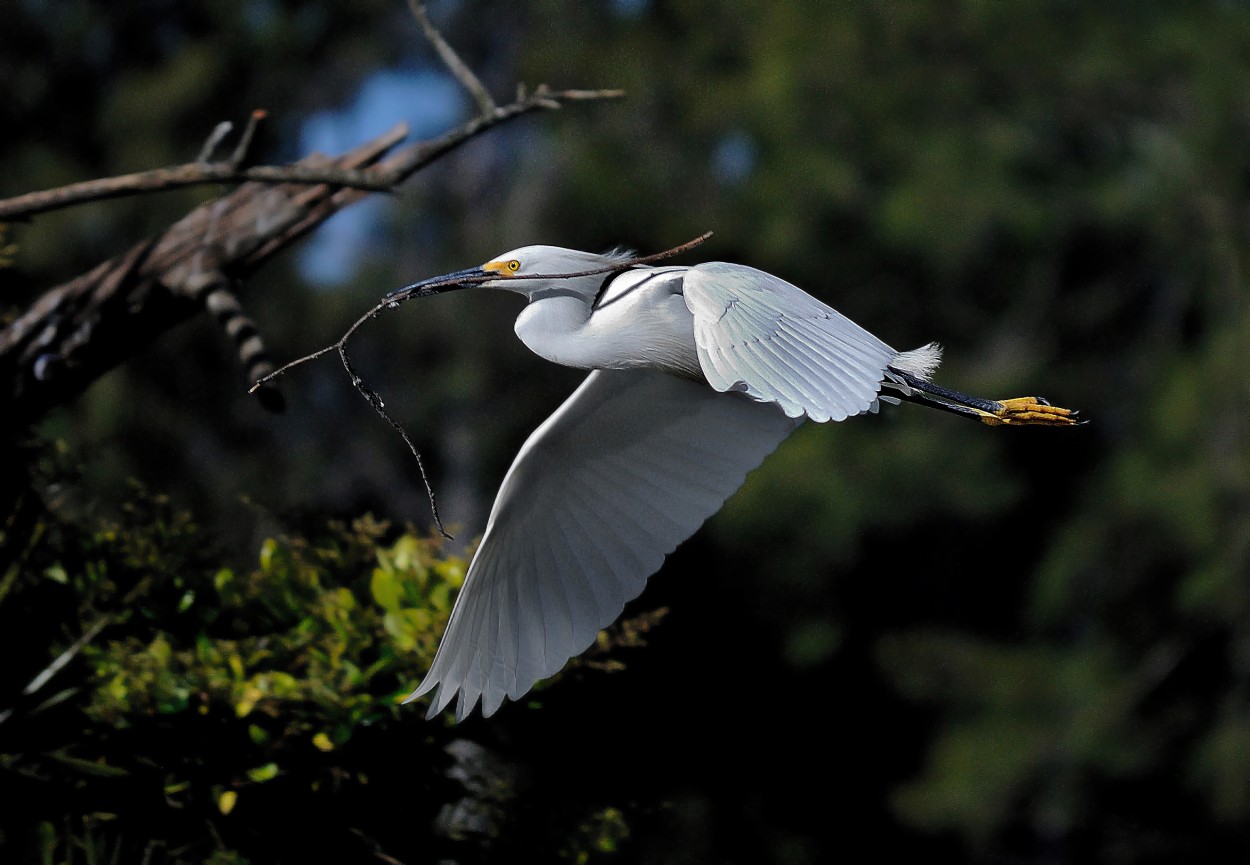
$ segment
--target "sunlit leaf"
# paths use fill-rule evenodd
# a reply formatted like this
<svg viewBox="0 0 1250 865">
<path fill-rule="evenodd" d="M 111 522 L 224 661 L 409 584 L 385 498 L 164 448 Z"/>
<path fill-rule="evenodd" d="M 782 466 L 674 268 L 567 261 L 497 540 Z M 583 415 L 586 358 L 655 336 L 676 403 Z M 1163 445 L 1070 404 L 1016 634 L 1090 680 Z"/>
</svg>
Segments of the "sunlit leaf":
<svg viewBox="0 0 1250 865">
<path fill-rule="evenodd" d="M 255 782 L 262 783 L 273 779 L 277 777 L 279 773 L 279 767 L 275 762 L 270 762 L 247 770 L 246 774 L 249 779 Z"/>
<path fill-rule="evenodd" d="M 229 815 L 233 810 L 237 802 L 238 794 L 236 790 L 222 790 L 217 797 L 217 805 L 218 809 L 222 815 Z"/>
</svg>

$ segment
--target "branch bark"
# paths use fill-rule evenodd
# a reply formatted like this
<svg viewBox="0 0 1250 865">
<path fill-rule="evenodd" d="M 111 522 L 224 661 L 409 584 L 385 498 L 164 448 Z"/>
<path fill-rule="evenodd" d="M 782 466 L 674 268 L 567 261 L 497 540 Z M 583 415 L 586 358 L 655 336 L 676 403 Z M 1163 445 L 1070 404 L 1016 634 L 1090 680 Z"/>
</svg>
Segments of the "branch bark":
<svg viewBox="0 0 1250 865">
<path fill-rule="evenodd" d="M 229 158 L 215 161 L 211 157 L 234 127 L 230 122 L 219 123 L 208 138 L 195 162 L 108 178 L 101 178 L 30 193 L 0 201 L 0 222 L 26 220 L 37 215 L 85 203 L 138 194 L 212 183 L 240 183 L 252 180 L 271 183 L 326 184 L 371 191 L 390 191 L 398 179 L 394 177 L 372 175 L 362 171 L 307 165 L 243 167 L 256 128 L 268 113 L 258 108 L 254 111 Z"/>
<path fill-rule="evenodd" d="M 95 179 L 52 189 L 29 193 L 0 201 L 0 222 L 24 220 L 37 215 L 85 203 L 163 190 L 216 183 L 238 183 L 250 181 L 303 184 L 327 184 L 370 191 L 388 191 L 392 187 L 384 179 L 362 172 L 329 168 L 316 168 L 298 164 L 291 166 L 262 166 L 240 169 L 227 162 L 195 162 L 108 178 Z"/>
<path fill-rule="evenodd" d="M 408 0 L 409 8 L 422 30 L 423 34 L 451 73 L 477 102 L 481 115 L 488 115 L 494 112 L 496 105 L 488 91 L 468 65 L 463 62 L 434 26 L 427 15 L 424 3 L 419 0 Z"/>
<path fill-rule="evenodd" d="M 204 307 L 206 294 L 244 277 L 343 208 L 379 190 L 391 191 L 413 174 L 473 138 L 505 122 L 537 110 L 558 108 L 567 102 L 617 97 L 620 91 L 553 91 L 541 86 L 531 93 L 476 117 L 434 139 L 396 147 L 407 133 L 402 125 L 336 158 L 314 154 L 284 169 L 246 169 L 252 179 L 226 195 L 199 206 L 159 235 L 151 237 L 89 272 L 51 290 L 0 331 L 0 430 L 19 430 L 84 389 L 98 377 Z M 146 184 L 165 182 L 158 172 L 148 172 Z"/>
</svg>

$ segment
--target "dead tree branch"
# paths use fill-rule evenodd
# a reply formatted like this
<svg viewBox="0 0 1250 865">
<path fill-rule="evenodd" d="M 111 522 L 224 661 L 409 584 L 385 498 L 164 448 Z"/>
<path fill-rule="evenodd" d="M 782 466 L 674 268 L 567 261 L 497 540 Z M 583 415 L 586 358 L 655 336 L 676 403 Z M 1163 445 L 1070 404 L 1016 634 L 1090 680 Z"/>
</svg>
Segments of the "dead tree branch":
<svg viewBox="0 0 1250 865">
<path fill-rule="evenodd" d="M 257 176 L 225 195 L 198 207 L 168 229 L 78 277 L 51 290 L 0 331 L 0 427 L 21 428 L 84 389 L 98 377 L 204 307 L 207 295 L 248 275 L 276 253 L 313 230 L 334 213 L 377 190 L 390 190 L 435 160 L 482 133 L 512 119 L 540 109 L 558 108 L 568 101 L 619 97 L 620 91 L 552 91 L 540 86 L 531 94 L 472 119 L 434 139 L 397 147 L 407 131 L 402 125 L 336 159 L 314 154 L 283 170 Z"/>
<path fill-rule="evenodd" d="M 408 6 L 422 29 L 423 33 L 450 72 L 478 104 L 480 114 L 487 116 L 496 111 L 496 104 L 476 74 L 465 64 L 433 25 L 426 12 L 424 3 L 419 0 L 408 0 Z"/>
<path fill-rule="evenodd" d="M 133 195 L 199 185 L 253 181 L 302 184 L 330 184 L 369 191 L 387 191 L 391 188 L 385 181 L 364 173 L 330 168 L 319 169 L 297 164 L 289 167 L 265 166 L 237 169 L 227 162 L 211 163 L 195 162 L 108 178 L 95 179 L 52 189 L 29 193 L 0 201 L 0 222 L 25 220 L 37 215 L 81 204 Z"/>
<path fill-rule="evenodd" d="M 197 185 L 254 181 L 270 183 L 325 184 L 374 192 L 392 191 L 396 178 L 355 170 L 299 163 L 291 166 L 243 166 L 258 122 L 267 115 L 263 110 L 253 112 L 238 143 L 229 158 L 210 162 L 213 153 L 233 128 L 229 123 L 219 123 L 204 145 L 196 162 L 112 177 L 95 179 L 52 189 L 29 193 L 0 201 L 0 222 L 26 220 L 34 216 L 85 203 Z"/>
</svg>

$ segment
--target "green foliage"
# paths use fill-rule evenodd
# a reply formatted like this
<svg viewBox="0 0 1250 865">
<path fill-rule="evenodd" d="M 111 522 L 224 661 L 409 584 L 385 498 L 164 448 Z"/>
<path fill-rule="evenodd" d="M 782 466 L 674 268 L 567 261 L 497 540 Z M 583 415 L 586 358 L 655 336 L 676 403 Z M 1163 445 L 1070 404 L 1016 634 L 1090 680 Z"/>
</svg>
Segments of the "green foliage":
<svg viewBox="0 0 1250 865">
<path fill-rule="evenodd" d="M 609 860 L 611 855 L 619 851 L 621 844 L 629 838 L 629 828 L 624 815 L 620 809 L 609 806 L 596 811 L 589 816 L 585 823 L 579 826 L 568 847 L 561 851 L 561 860 L 580 865 Z"/>
<path fill-rule="evenodd" d="M 343 745 L 360 726 L 378 724 L 395 716 L 397 703 L 430 660 L 464 572 L 463 559 L 441 556 L 436 540 L 405 533 L 382 545 L 388 526 L 365 517 L 348 525 L 331 523 L 324 537 L 267 539 L 261 544 L 258 567 L 243 574 L 227 567 L 191 575 L 167 569 L 171 562 L 148 561 L 179 595 L 172 611 L 155 609 L 162 601 L 142 595 L 131 604 L 135 614 L 163 624 L 136 635 L 87 647 L 83 655 L 92 666 L 93 696 L 86 710 L 92 719 L 114 726 L 126 726 L 141 718 L 192 711 L 204 714 L 228 711 L 240 720 L 252 719 L 251 737 L 278 751 L 302 740 Z M 100 571 L 115 554 L 131 561 L 153 538 L 112 528 L 94 539 L 102 545 Z M 152 531 L 163 533 L 168 547 L 170 524 L 157 520 Z M 184 539 L 192 545 L 198 540 L 191 532 Z"/>
<path fill-rule="evenodd" d="M 427 667 L 464 574 L 466 561 L 442 550 L 441 539 L 398 530 L 366 516 L 348 523 L 331 522 L 309 536 L 289 535 L 265 539 L 253 567 L 222 566 L 206 532 L 167 499 L 138 489 L 118 518 L 89 528 L 46 514 L 0 612 L 10 617 L 52 595 L 72 603 L 65 625 L 84 634 L 82 640 L 60 638 L 49 655 L 73 660 L 66 672 L 44 670 L 61 690 L 50 701 L 19 706 L 6 721 L 10 730 L 43 723 L 44 747 L 0 754 L 0 761 L 18 777 L 71 783 L 112 800 L 122 789 L 144 798 L 156 795 L 204 820 L 229 819 L 253 799 L 272 800 L 261 789 L 275 784 L 308 796 L 365 786 L 373 769 L 353 740 L 383 735 L 416 712 L 398 705 Z M 67 861 L 77 849 L 88 863 L 133 853 L 145 830 L 147 846 L 178 848 L 177 828 L 167 833 L 146 826 L 122 798 L 107 810 L 86 810 L 80 830 L 61 829 L 62 819 L 40 821 L 37 845 L 51 861 Z M 202 855 L 168 854 L 168 862 L 243 862 L 222 847 Z M 6 833 L 12 844 L 26 843 L 12 822 Z"/>
<path fill-rule="evenodd" d="M 1040 560 L 1021 622 L 1026 639 L 993 643 L 966 633 L 920 631 L 884 637 L 880 645 L 881 666 L 905 695 L 944 708 L 921 774 L 900 788 L 893 801 L 903 819 L 930 830 L 957 829 L 982 849 L 992 849 L 1006 831 L 1023 824 L 1036 835 L 1083 837 L 1121 861 L 1146 858 L 1159 843 L 1157 835 L 1112 839 L 1100 823 L 1120 809 L 1098 800 L 1098 790 L 1135 788 L 1178 811 L 1200 800 L 1215 835 L 1250 822 L 1250 777 L 1245 764 L 1250 727 L 1243 649 L 1250 608 L 1245 577 L 1250 566 L 1250 450 L 1230 444 L 1244 437 L 1242 408 L 1226 398 L 1224 384 L 1239 375 L 1238 349 L 1250 343 L 1250 311 L 1242 304 L 1219 322 L 1201 347 L 1174 353 L 1148 404 L 1123 409 L 1136 429 L 1089 479 L 1089 494 L 1064 518 L 1054 543 Z M 1178 789 L 1169 774 L 1185 778 Z"/>
<path fill-rule="evenodd" d="M 0 594 L 0 635 L 23 650 L 0 689 L 0 797 L 13 804 L 0 815 L 0 859 L 67 865 L 145 860 L 156 865 L 240 865 L 288 854 L 304 859 L 426 849 L 432 843 L 459 844 L 461 852 L 493 843 L 513 828 L 513 811 L 524 812 L 516 782 L 481 786 L 457 774 L 454 740 L 471 741 L 446 715 L 426 723 L 418 706 L 400 705 L 430 663 L 465 573 L 466 559 L 446 551 L 442 540 L 365 516 L 262 539 L 253 562 L 234 562 L 188 512 L 134 483 L 115 517 L 102 518 L 75 507 L 78 480 L 64 467 L 65 449 L 35 448 L 25 455 L 35 467 L 32 488 L 55 498 L 26 494 L 0 536 L 5 575 Z M 534 849 L 580 862 L 602 860 L 629 836 L 625 813 L 612 809 L 592 811 L 575 795 L 563 809 L 567 822 L 533 834 Z M 623 670 L 617 649 L 642 645 L 663 611 L 629 617 L 600 639 L 575 670 Z M 489 834 L 466 829 L 441 813 L 450 799 L 464 812 L 494 814 Z M 473 745 L 482 777 L 512 777 L 499 756 Z M 415 795 L 395 795 L 413 777 L 421 779 Z M 408 824 L 421 813 L 419 833 Z M 11 530 L 30 524 L 25 537 Z"/>
<path fill-rule="evenodd" d="M 882 664 L 901 689 L 911 697 L 947 707 L 951 720 L 934 742 L 923 776 L 900 787 L 894 802 L 906 819 L 931 830 L 956 828 L 967 833 L 980 847 L 992 841 L 1003 825 L 1010 823 L 1021 801 L 1030 801 L 1034 831 L 1070 833 L 1090 804 L 1082 800 L 1082 775 L 1131 778 L 1143 770 L 1149 748 L 1158 742 L 1130 722 L 1142 694 L 1129 684 L 1153 672 L 1154 658 L 1142 671 L 1109 655 L 1108 647 L 1064 648 L 999 646 L 958 633 L 919 633 L 882 640 Z"/>
</svg>

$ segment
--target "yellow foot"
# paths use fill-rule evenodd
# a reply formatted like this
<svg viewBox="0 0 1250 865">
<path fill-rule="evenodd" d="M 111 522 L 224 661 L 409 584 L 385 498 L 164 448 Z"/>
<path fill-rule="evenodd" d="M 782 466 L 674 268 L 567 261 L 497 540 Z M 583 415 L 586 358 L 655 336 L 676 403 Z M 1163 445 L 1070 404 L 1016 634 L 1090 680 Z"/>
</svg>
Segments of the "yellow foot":
<svg viewBox="0 0 1250 865">
<path fill-rule="evenodd" d="M 977 411 L 982 422 L 990 426 L 1007 425 L 1073 426 L 1082 424 L 1086 422 L 1079 419 L 1077 411 L 1050 405 L 1045 399 L 1033 397 L 997 400 L 1004 408 L 995 412 Z"/>
</svg>

